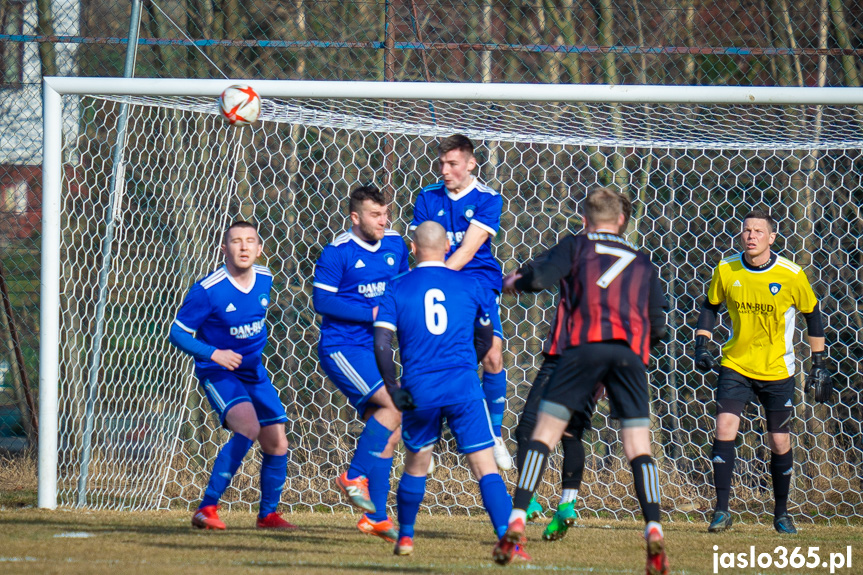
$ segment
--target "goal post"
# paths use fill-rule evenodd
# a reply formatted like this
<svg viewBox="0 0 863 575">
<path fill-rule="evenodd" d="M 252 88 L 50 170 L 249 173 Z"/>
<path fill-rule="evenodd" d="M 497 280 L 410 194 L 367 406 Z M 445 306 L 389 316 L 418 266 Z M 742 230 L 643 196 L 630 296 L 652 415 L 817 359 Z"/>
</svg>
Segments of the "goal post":
<svg viewBox="0 0 863 575">
<path fill-rule="evenodd" d="M 418 189 L 435 180 L 436 140 L 459 131 L 477 143 L 480 177 L 502 193 L 505 207 L 494 249 L 507 272 L 575 228 L 572 200 L 593 184 L 609 185 L 627 193 L 635 206 L 629 238 L 652 253 L 670 293 L 672 339 L 651 364 L 653 431 L 668 514 L 702 514 L 710 497 L 708 439 L 712 431 L 712 378 L 696 374 L 691 363 L 691 333 L 712 265 L 734 250 L 735 227 L 745 206 L 772 205 L 780 214 L 781 250 L 806 268 L 824 307 L 840 399 L 832 406 L 813 406 L 798 387 L 793 502 L 810 515 L 830 520 L 863 517 L 863 505 L 851 496 L 860 459 L 860 382 L 849 353 L 861 351 L 853 325 L 863 325 L 852 295 L 862 289 L 853 271 L 863 224 L 853 208 L 863 202 L 863 88 L 835 88 L 479 84 L 93 78 L 46 77 L 43 81 L 43 193 L 38 506 L 75 505 L 128 509 L 190 507 L 201 495 L 208 466 L 225 434 L 211 418 L 194 381 L 191 362 L 166 344 L 168 326 L 186 289 L 220 262 L 216 238 L 231 217 L 253 218 L 262 226 L 266 261 L 276 277 L 266 364 L 289 412 L 292 458 L 283 504 L 299 509 L 342 508 L 328 481 L 349 455 L 358 423 L 318 368 L 314 348 L 318 332 L 310 302 L 314 259 L 346 224 L 342 200 L 356 183 L 373 179 L 391 196 L 393 226 L 404 233 Z M 502 301 L 509 394 L 505 428 L 511 432 L 537 366 L 554 301 L 549 294 Z M 616 429 L 602 403 L 588 435 L 588 468 L 581 500 L 588 511 L 627 517 L 636 513 Z M 757 417 L 746 415 L 735 492 L 740 516 L 756 519 L 769 505 L 760 484 L 768 471 Z M 448 440 L 438 454 L 443 463 L 429 485 L 429 512 L 474 512 L 478 501 L 465 466 Z M 215 100 L 227 85 L 249 83 L 263 98 L 261 120 L 254 126 L 233 129 L 220 121 Z M 255 456 L 242 467 L 225 504 L 249 509 L 257 500 Z M 110 246 L 115 260 L 104 297 L 99 295 L 100 244 L 110 217 L 120 226 Z M 105 150 L 120 138 L 125 151 L 123 167 L 114 166 Z M 128 134 L 116 125 L 119 105 L 129 106 Z M 540 493 L 545 498 L 558 489 L 558 478 L 548 475 Z M 107 182 L 116 169 L 120 197 L 114 198 Z M 87 373 L 94 344 L 103 360 Z M 797 346 L 799 375 L 809 354 Z M 96 326 L 99 298 L 109 309 Z M 560 455 L 550 462 L 557 474 Z"/>
</svg>

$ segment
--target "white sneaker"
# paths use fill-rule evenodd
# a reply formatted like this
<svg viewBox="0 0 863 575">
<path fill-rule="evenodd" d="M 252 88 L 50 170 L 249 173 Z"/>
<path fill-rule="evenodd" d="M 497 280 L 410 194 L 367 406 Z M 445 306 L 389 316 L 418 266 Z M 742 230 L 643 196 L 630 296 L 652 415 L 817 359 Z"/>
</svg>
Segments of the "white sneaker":
<svg viewBox="0 0 863 575">
<path fill-rule="evenodd" d="M 502 438 L 500 437 L 495 437 L 494 440 L 493 453 L 495 461 L 499 469 L 506 471 L 512 469 L 513 465 L 512 458 Z"/>
</svg>

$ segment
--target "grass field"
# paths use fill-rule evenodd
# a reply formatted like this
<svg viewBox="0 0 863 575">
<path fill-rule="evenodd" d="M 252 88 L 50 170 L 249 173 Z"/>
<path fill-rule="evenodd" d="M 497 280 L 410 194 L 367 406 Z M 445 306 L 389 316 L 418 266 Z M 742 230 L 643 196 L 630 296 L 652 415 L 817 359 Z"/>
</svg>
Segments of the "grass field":
<svg viewBox="0 0 863 575">
<path fill-rule="evenodd" d="M 110 512 L 63 509 L 52 511 L 34 509 L 35 495 L 32 473 L 13 462 L 0 460 L 0 573 L 18 574 L 55 573 L 64 575 L 98 573 L 196 574 L 273 573 L 477 573 L 485 570 L 538 573 L 643 573 L 643 547 L 640 523 L 586 518 L 561 541 L 548 544 L 540 540 L 542 524 L 528 525 L 528 551 L 534 556 L 532 563 L 498 567 L 489 559 L 494 540 L 486 517 L 448 517 L 419 515 L 414 556 L 394 557 L 390 544 L 356 531 L 357 516 L 346 514 L 306 513 L 289 516 L 302 529 L 291 533 L 257 532 L 252 514 L 238 512 L 221 514 L 229 529 L 224 532 L 204 532 L 191 528 L 189 511 L 137 512 Z M 665 525 L 673 574 L 713 574 L 714 544 L 721 552 L 747 553 L 752 545 L 758 553 L 772 553 L 777 546 L 801 547 L 804 556 L 810 546 L 818 546 L 823 560 L 832 552 L 863 549 L 863 528 L 852 526 L 800 525 L 800 535 L 780 538 L 769 525 L 735 525 L 731 532 L 719 536 L 706 533 L 704 524 L 678 522 Z M 772 574 L 789 573 L 830 573 L 829 567 L 753 569 L 719 569 L 720 573 Z M 836 574 L 863 573 L 863 556 L 853 557 L 852 568 L 835 569 Z"/>
</svg>

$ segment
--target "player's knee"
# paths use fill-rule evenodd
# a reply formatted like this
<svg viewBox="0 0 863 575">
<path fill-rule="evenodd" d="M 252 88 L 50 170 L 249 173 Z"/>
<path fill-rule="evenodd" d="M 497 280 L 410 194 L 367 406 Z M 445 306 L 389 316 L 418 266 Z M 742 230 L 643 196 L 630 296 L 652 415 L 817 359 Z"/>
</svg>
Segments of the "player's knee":
<svg viewBox="0 0 863 575">
<path fill-rule="evenodd" d="M 475 452 L 466 455 L 470 469 L 477 481 L 486 475 L 499 472 L 497 465 L 495 462 L 492 448 L 488 448 Z"/>
<path fill-rule="evenodd" d="M 257 440 L 260 435 L 260 425 L 256 422 L 248 422 L 245 421 L 236 423 L 231 426 L 231 430 L 242 435 L 253 441 Z"/>
<path fill-rule="evenodd" d="M 392 433 L 389 438 L 387 444 L 387 448 L 395 448 L 398 444 L 401 439 L 401 428 L 399 425 Z"/>
<path fill-rule="evenodd" d="M 790 434 L 789 432 L 774 432 L 768 431 L 768 443 L 772 453 L 781 454 L 787 453 L 791 449 Z"/>
</svg>

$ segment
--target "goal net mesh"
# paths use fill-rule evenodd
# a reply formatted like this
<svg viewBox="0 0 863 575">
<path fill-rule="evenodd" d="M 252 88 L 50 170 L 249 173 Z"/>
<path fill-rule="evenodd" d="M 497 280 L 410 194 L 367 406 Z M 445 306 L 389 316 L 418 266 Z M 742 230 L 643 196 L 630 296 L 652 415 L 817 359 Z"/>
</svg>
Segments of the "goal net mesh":
<svg viewBox="0 0 863 575">
<path fill-rule="evenodd" d="M 189 286 L 221 264 L 220 233 L 236 217 L 259 223 L 264 245 L 263 263 L 275 274 L 265 363 L 287 409 L 290 458 L 282 504 L 292 510 L 349 510 L 331 483 L 347 465 L 362 424 L 318 366 L 316 348 L 320 327 L 310 302 L 314 264 L 323 247 L 349 225 L 345 199 L 356 183 L 375 182 L 391 197 L 391 227 L 406 235 L 417 191 L 436 180 L 436 142 L 451 133 L 465 133 L 477 143 L 478 177 L 503 194 L 503 214 L 493 250 L 508 272 L 581 227 L 576 205 L 590 186 L 609 185 L 630 195 L 635 209 L 627 237 L 651 254 L 669 294 L 671 338 L 649 364 L 654 454 L 660 473 L 665 518 L 705 519 L 714 501 L 710 448 L 714 430 L 714 375 L 702 376 L 692 366 L 692 338 L 699 307 L 716 262 L 735 251 L 740 217 L 753 206 L 768 206 L 779 219 L 778 252 L 804 266 L 825 311 L 830 365 L 834 367 L 838 399 L 830 405 L 816 405 L 802 391 L 809 348 L 798 343 L 798 385 L 792 424 L 795 461 L 790 510 L 799 516 L 843 521 L 863 515 L 859 491 L 861 480 L 861 335 L 860 280 L 863 189 L 863 113 L 856 107 L 753 106 L 337 100 L 265 100 L 258 124 L 233 129 L 220 120 L 214 98 L 105 98 L 64 96 L 62 225 L 59 504 L 122 509 L 194 508 L 200 500 L 217 449 L 227 440 L 194 377 L 192 360 L 167 343 L 168 330 Z M 587 462 L 577 507 L 584 516 L 638 517 L 639 512 L 616 424 L 602 400 L 585 437 Z M 514 428 L 537 367 L 557 294 L 545 293 L 502 299 L 508 398 L 503 434 L 514 453 Z M 750 521 L 772 516 L 772 489 L 763 413 L 753 406 L 743 416 L 731 511 Z M 483 513 L 479 491 L 448 432 L 438 449 L 423 509 L 436 514 Z M 252 451 L 222 502 L 231 509 L 252 510 L 258 501 L 259 452 Z M 111 175 L 119 174 L 113 205 L 114 232 L 105 293 L 104 338 L 95 338 Z M 538 493 L 541 504 L 557 502 L 561 457 L 556 453 Z M 112 159 L 121 104 L 129 109 L 120 167 Z M 728 319 L 724 315 L 714 339 L 728 338 Z M 403 449 L 396 452 L 393 487 L 401 473 Z M 516 471 L 504 474 L 512 489 Z"/>
</svg>

